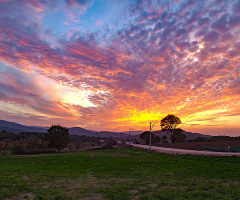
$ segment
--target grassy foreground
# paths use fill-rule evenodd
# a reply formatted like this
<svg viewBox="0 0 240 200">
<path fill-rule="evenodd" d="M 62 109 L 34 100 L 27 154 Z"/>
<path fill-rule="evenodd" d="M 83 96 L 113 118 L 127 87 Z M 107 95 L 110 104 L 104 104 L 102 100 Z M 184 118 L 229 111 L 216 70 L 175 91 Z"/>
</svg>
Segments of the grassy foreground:
<svg viewBox="0 0 240 200">
<path fill-rule="evenodd" d="M 240 199 L 240 157 L 215 157 L 187 156 L 160 154 L 132 148 L 126 149 L 104 150 L 55 154 L 49 155 L 27 156 L 0 156 L 0 199 L 69 199 L 135 199 Z"/>
</svg>

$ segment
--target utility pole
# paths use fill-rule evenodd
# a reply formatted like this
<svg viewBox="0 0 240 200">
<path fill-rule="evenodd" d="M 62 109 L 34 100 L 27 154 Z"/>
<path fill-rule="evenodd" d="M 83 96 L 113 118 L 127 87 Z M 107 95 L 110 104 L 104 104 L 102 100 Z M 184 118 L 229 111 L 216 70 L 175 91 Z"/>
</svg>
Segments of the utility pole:
<svg viewBox="0 0 240 200">
<path fill-rule="evenodd" d="M 151 152 L 151 121 L 150 123 L 150 130 L 149 143 L 149 149 Z"/>
<path fill-rule="evenodd" d="M 129 131 L 129 143 L 130 145 L 130 140 L 131 134 L 130 136 L 131 131 L 135 130 L 132 128 L 130 128 Z"/>
<path fill-rule="evenodd" d="M 149 149 L 151 152 L 151 132 L 154 126 L 158 121 L 150 121 L 150 130 L 149 143 Z"/>
<path fill-rule="evenodd" d="M 129 145 L 130 143 L 130 128 L 129 130 Z"/>
</svg>

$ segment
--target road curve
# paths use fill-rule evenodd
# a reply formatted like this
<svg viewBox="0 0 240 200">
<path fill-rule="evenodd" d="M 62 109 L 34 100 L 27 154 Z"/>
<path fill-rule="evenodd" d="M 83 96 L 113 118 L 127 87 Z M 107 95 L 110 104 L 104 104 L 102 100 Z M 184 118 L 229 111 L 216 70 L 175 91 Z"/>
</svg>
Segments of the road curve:
<svg viewBox="0 0 240 200">
<path fill-rule="evenodd" d="M 240 153 L 221 152 L 205 151 L 189 150 L 181 149 L 167 148 L 161 147 L 151 146 L 151 150 L 156 152 L 169 154 L 182 155 L 193 155 L 210 156 L 240 156 Z M 132 144 L 133 147 L 147 149 L 145 150 L 149 150 L 149 145 Z"/>
</svg>

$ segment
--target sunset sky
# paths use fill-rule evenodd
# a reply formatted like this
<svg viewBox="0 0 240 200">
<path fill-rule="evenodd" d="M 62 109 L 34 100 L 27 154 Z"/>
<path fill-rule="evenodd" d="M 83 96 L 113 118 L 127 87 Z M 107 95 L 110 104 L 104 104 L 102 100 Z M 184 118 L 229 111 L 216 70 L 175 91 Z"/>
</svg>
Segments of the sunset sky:
<svg viewBox="0 0 240 200">
<path fill-rule="evenodd" d="M 15 122 L 26 125 L 43 126 L 48 126 L 52 124 L 60 124 L 66 127 L 78 126 L 92 130 L 126 131 L 130 129 L 141 130 L 147 130 L 151 120 L 160 120 L 168 114 L 174 114 L 180 118 L 183 123 L 179 126 L 185 130 L 206 134 L 240 136 L 240 0 L 130 0 L 0 0 L 0 119 Z M 159 131 L 160 127 L 158 123 L 153 129 Z"/>
</svg>

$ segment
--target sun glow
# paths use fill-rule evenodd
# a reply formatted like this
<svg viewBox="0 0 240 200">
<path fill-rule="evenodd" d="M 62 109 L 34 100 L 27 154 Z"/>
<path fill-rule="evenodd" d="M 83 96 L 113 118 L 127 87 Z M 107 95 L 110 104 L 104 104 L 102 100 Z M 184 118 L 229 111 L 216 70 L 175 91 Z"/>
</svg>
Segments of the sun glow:
<svg viewBox="0 0 240 200">
<path fill-rule="evenodd" d="M 128 116 L 130 117 L 127 117 L 119 119 L 114 120 L 114 121 L 129 122 L 129 123 L 138 125 L 143 123 L 144 121 L 144 123 L 154 120 L 158 120 L 165 116 L 166 114 L 155 113 L 153 112 L 144 111 L 140 112 L 133 112 Z"/>
<path fill-rule="evenodd" d="M 91 102 L 88 98 L 90 96 L 91 92 L 89 91 L 83 91 L 72 88 L 66 87 L 64 87 L 64 95 L 60 97 L 62 102 L 67 104 L 78 105 L 82 106 L 83 107 L 96 107 L 96 105 Z"/>
<path fill-rule="evenodd" d="M 52 80 L 46 78 L 40 75 L 36 77 L 36 81 L 40 87 L 41 87 L 44 92 L 44 98 L 50 100 L 59 101 L 64 104 L 77 105 L 77 106 L 88 107 L 95 107 L 98 105 L 96 105 L 89 100 L 90 97 L 96 93 L 96 91 L 92 91 L 83 87 L 79 89 L 79 88 L 62 84 Z"/>
</svg>

